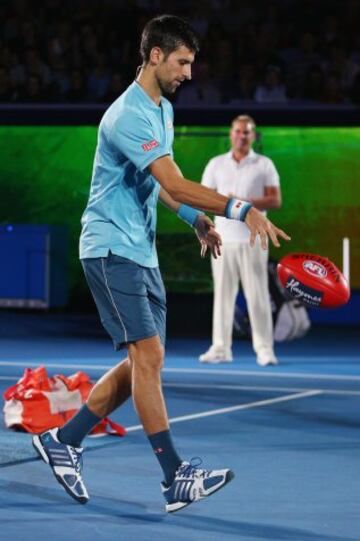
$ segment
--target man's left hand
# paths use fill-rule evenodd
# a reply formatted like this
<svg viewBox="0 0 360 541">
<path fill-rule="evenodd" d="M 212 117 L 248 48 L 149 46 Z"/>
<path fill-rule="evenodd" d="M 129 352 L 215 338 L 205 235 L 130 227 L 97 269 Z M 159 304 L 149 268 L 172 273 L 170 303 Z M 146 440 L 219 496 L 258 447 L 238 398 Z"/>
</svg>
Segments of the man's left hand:
<svg viewBox="0 0 360 541">
<path fill-rule="evenodd" d="M 194 225 L 195 231 L 201 245 L 201 257 L 205 257 L 208 248 L 210 249 L 211 253 L 215 259 L 221 255 L 221 247 L 222 241 L 220 235 L 216 231 L 214 225 L 212 221 L 209 217 L 204 214 L 198 215 L 198 217 Z"/>
</svg>

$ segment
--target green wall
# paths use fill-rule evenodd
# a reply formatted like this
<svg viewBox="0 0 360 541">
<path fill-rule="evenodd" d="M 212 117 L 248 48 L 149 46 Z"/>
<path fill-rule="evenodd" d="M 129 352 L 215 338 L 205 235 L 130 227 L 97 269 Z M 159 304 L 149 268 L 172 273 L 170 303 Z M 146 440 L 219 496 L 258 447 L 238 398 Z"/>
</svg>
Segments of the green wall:
<svg viewBox="0 0 360 541">
<path fill-rule="evenodd" d="M 341 267 L 341 238 L 348 235 L 351 242 L 351 282 L 353 287 L 360 287 L 360 181 L 359 174 L 360 128 L 333 128 L 261 127 L 263 153 L 273 159 L 280 173 L 283 198 L 282 210 L 270 212 L 270 217 L 293 237 L 290 244 L 272 252 L 276 258 L 290 251 L 313 251 L 329 257 Z M 77 245 L 80 228 L 80 217 L 87 200 L 97 129 L 93 127 L 27 127 L 0 127 L 1 144 L 0 149 L 0 214 L 2 223 L 32 223 L 67 224 L 70 231 L 70 274 L 72 291 L 84 287 L 81 268 L 77 259 Z M 189 227 L 163 207 L 159 205 L 158 248 L 163 273 L 169 290 L 204 291 L 211 289 L 208 261 L 199 261 L 197 242 Z M 228 128 L 177 127 L 174 146 L 175 158 L 186 177 L 196 180 L 200 179 L 204 167 L 211 156 L 228 151 Z"/>
</svg>

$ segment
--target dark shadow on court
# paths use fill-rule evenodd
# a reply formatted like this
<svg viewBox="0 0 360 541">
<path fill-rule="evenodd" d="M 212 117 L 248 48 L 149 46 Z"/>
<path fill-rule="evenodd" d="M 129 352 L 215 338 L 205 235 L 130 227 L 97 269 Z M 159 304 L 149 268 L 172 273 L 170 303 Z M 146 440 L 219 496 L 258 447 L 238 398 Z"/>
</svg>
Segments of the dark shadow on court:
<svg viewBox="0 0 360 541">
<path fill-rule="evenodd" d="M 4 499 L 0 497 L 1 509 L 12 508 L 19 508 L 19 504 L 20 500 L 22 509 L 30 509 L 39 508 L 42 510 L 46 507 L 52 507 L 55 503 L 58 509 L 59 504 L 64 504 L 64 498 L 60 492 L 43 487 L 39 487 L 30 483 L 25 483 L 14 481 L 0 483 L 1 491 L 4 495 Z M 32 498 L 39 498 L 43 501 L 33 502 L 35 501 L 29 501 L 29 495 Z M 43 499 L 48 500 L 49 504 L 44 504 Z M 14 499 L 14 501 L 9 501 L 11 495 Z"/>
<path fill-rule="evenodd" d="M 54 512 L 57 514 L 66 513 L 71 520 L 84 520 L 84 513 L 99 514 L 106 516 L 107 521 L 112 518 L 114 523 L 124 519 L 134 521 L 141 523 L 148 522 L 162 522 L 166 517 L 165 513 L 160 510 L 158 514 L 151 511 L 147 513 L 147 506 L 141 503 L 132 501 L 105 497 L 93 494 L 93 501 L 89 502 L 86 506 L 82 506 L 71 500 L 60 487 L 55 486 L 54 489 L 50 489 L 33 485 L 34 484 L 11 481 L 0 484 L 2 494 L 6 494 L 6 498 L 0 498 L 1 509 L 17 509 L 21 500 L 21 509 L 33 511 L 39 510 L 43 512 L 47 509 L 49 513 Z M 8 501 L 12 495 L 13 501 Z M 28 501 L 31 494 L 32 501 Z M 34 499 L 39 499 L 39 501 L 34 501 Z"/>
</svg>

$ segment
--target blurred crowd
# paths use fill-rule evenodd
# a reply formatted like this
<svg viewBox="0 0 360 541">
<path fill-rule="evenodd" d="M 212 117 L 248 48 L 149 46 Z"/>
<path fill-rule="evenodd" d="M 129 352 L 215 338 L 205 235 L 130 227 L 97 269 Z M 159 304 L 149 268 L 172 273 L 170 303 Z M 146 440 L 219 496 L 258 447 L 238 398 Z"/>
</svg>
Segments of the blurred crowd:
<svg viewBox="0 0 360 541">
<path fill-rule="evenodd" d="M 183 86 L 175 98 L 178 105 L 186 106 L 213 106 L 225 104 L 234 105 L 248 101 L 257 103 L 284 104 L 289 103 L 360 104 L 360 39 L 359 26 L 360 4 L 359 0 L 213 0 L 171 0 L 31 0 L 0 0 L 0 103 L 108 103 L 114 100 L 135 77 L 136 68 L 140 63 L 138 51 L 140 34 L 147 20 L 155 15 L 163 13 L 177 14 L 190 20 L 201 38 L 201 49 L 193 69 L 193 80 Z"/>
</svg>

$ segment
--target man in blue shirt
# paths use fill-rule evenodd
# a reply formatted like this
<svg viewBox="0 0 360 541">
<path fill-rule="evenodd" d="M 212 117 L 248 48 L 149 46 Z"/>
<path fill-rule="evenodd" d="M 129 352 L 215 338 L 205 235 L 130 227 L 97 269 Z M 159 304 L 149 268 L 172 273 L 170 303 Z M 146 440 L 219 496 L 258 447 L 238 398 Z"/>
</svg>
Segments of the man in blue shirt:
<svg viewBox="0 0 360 541">
<path fill-rule="evenodd" d="M 150 20 L 143 31 L 140 50 L 143 62 L 137 78 L 106 112 L 100 124 L 89 200 L 82 219 L 82 232 L 80 242 L 80 256 L 86 277 L 104 326 L 112 338 L 116 349 L 127 347 L 127 358 L 104 375 L 96 384 L 83 408 L 64 426 L 34 437 L 33 444 L 44 461 L 50 465 L 57 479 L 74 499 L 85 504 L 89 497 L 82 478 L 82 439 L 99 421 L 132 396 L 135 407 L 164 475 L 161 485 L 168 512 L 173 512 L 214 493 L 230 481 L 234 475 L 230 469 L 205 470 L 180 458 L 173 444 L 161 384 L 161 370 L 164 354 L 166 306 L 165 293 L 158 265 L 155 243 L 156 207 L 158 199 L 194 228 L 202 246 L 202 255 L 208 247 L 216 258 L 220 253 L 221 240 L 210 219 L 197 209 L 246 223 L 250 230 L 250 245 L 259 234 L 263 248 L 267 247 L 268 238 L 279 247 L 278 236 L 288 240 L 287 236 L 247 202 L 224 196 L 184 178 L 173 159 L 173 113 L 171 103 L 162 95 L 174 93 L 183 81 L 191 78 L 191 65 L 198 50 L 197 38 L 189 24 L 177 17 L 164 15 Z"/>
</svg>

